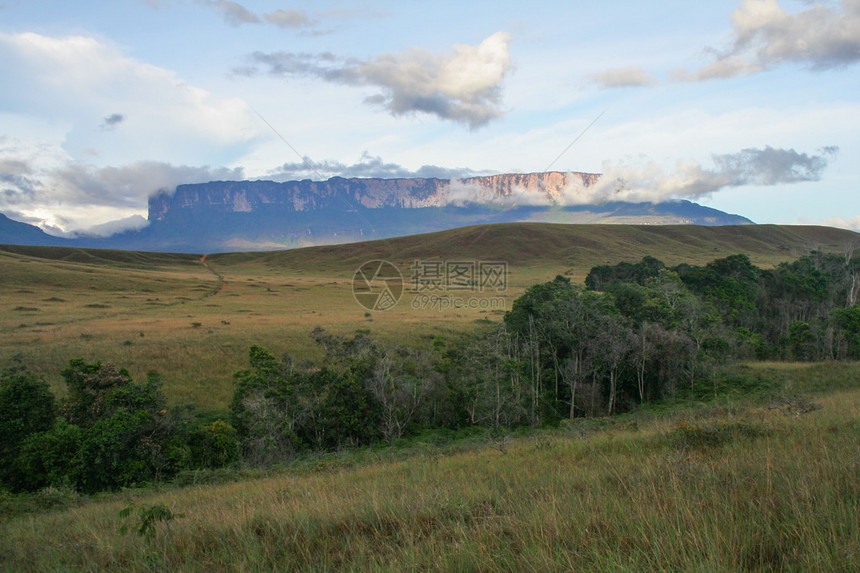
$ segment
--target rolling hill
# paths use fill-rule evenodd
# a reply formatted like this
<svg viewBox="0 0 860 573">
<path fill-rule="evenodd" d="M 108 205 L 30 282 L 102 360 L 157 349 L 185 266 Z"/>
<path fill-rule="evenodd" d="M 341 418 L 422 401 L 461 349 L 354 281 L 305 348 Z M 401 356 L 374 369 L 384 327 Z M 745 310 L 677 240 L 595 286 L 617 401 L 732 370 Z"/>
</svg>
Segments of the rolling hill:
<svg viewBox="0 0 860 573">
<path fill-rule="evenodd" d="M 407 266 L 417 259 L 467 259 L 504 261 L 514 268 L 554 268 L 558 271 L 572 270 L 575 275 L 583 277 L 592 266 L 623 261 L 637 261 L 647 255 L 656 256 L 668 264 L 690 263 L 699 264 L 730 254 L 746 253 L 759 265 L 770 266 L 814 250 L 839 251 L 849 244 L 860 241 L 860 233 L 828 227 L 760 225 L 716 226 L 672 225 L 660 226 L 624 225 L 573 225 L 538 223 L 507 223 L 475 226 L 424 234 L 339 245 L 320 246 L 281 251 L 214 254 L 208 260 L 224 267 L 255 264 L 271 268 L 282 267 L 286 270 L 353 272 L 358 265 L 370 259 L 382 259 Z"/>
</svg>

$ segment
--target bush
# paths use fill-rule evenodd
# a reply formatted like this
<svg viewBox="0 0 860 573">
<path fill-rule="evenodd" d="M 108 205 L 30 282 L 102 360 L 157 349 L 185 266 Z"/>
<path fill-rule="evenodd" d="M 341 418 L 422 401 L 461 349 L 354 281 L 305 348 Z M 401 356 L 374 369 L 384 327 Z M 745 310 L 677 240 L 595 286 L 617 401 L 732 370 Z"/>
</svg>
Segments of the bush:
<svg viewBox="0 0 860 573">
<path fill-rule="evenodd" d="M 46 486 L 70 486 L 85 493 L 136 485 L 171 476 L 188 465 L 191 455 L 186 440 L 186 424 L 179 413 L 166 411 L 158 375 L 152 372 L 144 384 L 135 383 L 125 370 L 98 363 L 88 364 L 81 360 L 73 360 L 63 374 L 69 390 L 68 398 L 60 405 L 61 418 L 51 426 L 53 404 L 47 389 L 36 385 L 29 395 L 38 397 L 33 403 L 41 406 L 33 411 L 41 414 L 38 425 L 9 435 L 17 438 L 23 434 L 14 466 L 14 489 L 33 491 Z"/>
</svg>

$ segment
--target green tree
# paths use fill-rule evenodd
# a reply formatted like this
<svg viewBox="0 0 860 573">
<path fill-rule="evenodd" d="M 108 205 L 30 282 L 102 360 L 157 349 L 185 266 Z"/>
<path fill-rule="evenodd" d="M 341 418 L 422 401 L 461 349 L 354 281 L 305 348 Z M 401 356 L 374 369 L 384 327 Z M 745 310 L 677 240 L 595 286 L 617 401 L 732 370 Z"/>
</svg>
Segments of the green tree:
<svg viewBox="0 0 860 573">
<path fill-rule="evenodd" d="M 45 382 L 37 377 L 24 366 L 20 357 L 15 357 L 9 366 L 0 375 L 0 482 L 15 491 L 39 488 L 38 478 L 22 470 L 20 456 L 23 444 L 33 435 L 49 430 L 53 425 L 55 417 L 55 409 L 54 398 Z"/>
<path fill-rule="evenodd" d="M 846 308 L 836 309 L 831 313 L 831 323 L 835 329 L 837 341 L 836 346 L 836 358 L 845 358 L 856 359 L 860 358 L 860 307 L 855 305 Z"/>
</svg>

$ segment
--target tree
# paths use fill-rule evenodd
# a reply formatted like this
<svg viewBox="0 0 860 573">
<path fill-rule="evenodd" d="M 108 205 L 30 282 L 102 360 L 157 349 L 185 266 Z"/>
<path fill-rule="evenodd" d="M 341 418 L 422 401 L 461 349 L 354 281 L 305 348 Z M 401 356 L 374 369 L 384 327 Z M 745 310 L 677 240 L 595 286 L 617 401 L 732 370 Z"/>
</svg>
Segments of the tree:
<svg viewBox="0 0 860 573">
<path fill-rule="evenodd" d="M 831 315 L 831 323 L 835 329 L 837 341 L 836 346 L 836 357 L 855 359 L 860 358 L 860 307 L 856 306 L 834 310 Z"/>
<path fill-rule="evenodd" d="M 32 482 L 33 476 L 22 470 L 19 458 L 23 444 L 33 435 L 49 430 L 53 425 L 55 417 L 55 409 L 54 398 L 45 382 L 37 377 L 24 366 L 20 355 L 12 359 L 11 365 L 0 374 L 0 482 L 17 491 L 37 488 L 40 485 Z"/>
<path fill-rule="evenodd" d="M 242 446 L 245 460 L 254 465 L 268 465 L 291 456 L 302 445 L 297 429 L 305 418 L 306 406 L 298 395 L 297 386 L 301 385 L 305 376 L 296 369 L 290 356 L 285 354 L 281 361 L 259 345 L 252 345 L 249 350 L 249 369 L 234 373 L 235 388 L 230 407 L 232 425 Z"/>
<path fill-rule="evenodd" d="M 788 340 L 792 357 L 798 360 L 813 360 L 815 357 L 815 347 L 816 337 L 809 323 L 800 321 L 794 321 L 789 326 L 789 333 Z"/>
<path fill-rule="evenodd" d="M 431 388 L 438 385 L 441 376 L 433 370 L 431 360 L 424 353 L 411 349 L 384 348 L 376 361 L 372 376 L 369 380 L 371 393 L 380 407 L 382 423 L 382 432 L 384 439 L 390 443 L 402 436 L 409 425 L 419 412 Z"/>
<path fill-rule="evenodd" d="M 192 466 L 198 468 L 217 468 L 226 466 L 238 460 L 240 452 L 240 444 L 237 431 L 234 427 L 224 420 L 219 419 L 208 424 L 196 427 L 189 435 L 189 444 L 191 448 L 192 460 Z"/>
</svg>

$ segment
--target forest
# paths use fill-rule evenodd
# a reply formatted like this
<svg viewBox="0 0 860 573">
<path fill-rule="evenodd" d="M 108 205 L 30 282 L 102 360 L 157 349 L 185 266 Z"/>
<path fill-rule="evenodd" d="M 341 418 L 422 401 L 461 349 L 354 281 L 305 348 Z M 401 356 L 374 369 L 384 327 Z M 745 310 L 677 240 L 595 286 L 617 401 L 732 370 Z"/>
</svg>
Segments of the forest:
<svg viewBox="0 0 860 573">
<path fill-rule="evenodd" d="M 507 428 L 547 426 L 582 417 L 610 416 L 660 401 L 700 400 L 743 385 L 726 365 L 745 360 L 823 361 L 860 358 L 860 261 L 855 257 L 814 252 L 771 269 L 758 268 L 744 255 L 732 255 L 701 266 L 681 265 L 670 268 L 651 256 L 638 262 L 594 267 L 581 286 L 564 276 L 530 287 L 497 324 L 488 322 L 465 339 L 447 340 L 437 336 L 425 349 L 381 343 L 363 331 L 344 336 L 317 327 L 309 334 L 325 356 L 319 363 L 301 362 L 286 354 L 278 357 L 257 345 L 250 347 L 248 368 L 234 374 L 235 392 L 228 412 L 202 413 L 189 406 L 167 406 L 158 372 L 151 372 L 142 383 L 133 380 L 126 369 L 75 359 L 61 372 L 68 392 L 61 400 L 19 360 L 13 360 L 0 375 L 0 489 L 21 493 L 51 486 L 92 493 L 167 480 L 186 470 L 232 466 L 274 467 L 307 452 L 326 451 L 377 443 L 390 445 L 417 433 L 478 427 Z"/>
</svg>

